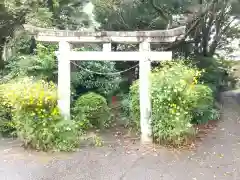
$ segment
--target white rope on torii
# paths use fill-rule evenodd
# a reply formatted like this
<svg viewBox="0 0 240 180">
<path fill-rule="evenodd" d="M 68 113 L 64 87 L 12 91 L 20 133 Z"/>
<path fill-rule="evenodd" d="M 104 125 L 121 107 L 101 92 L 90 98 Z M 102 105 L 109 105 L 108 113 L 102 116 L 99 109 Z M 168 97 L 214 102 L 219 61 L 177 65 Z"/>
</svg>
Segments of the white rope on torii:
<svg viewBox="0 0 240 180">
<path fill-rule="evenodd" d="M 58 103 L 61 113 L 66 119 L 70 118 L 70 61 L 73 60 L 79 60 L 84 61 L 88 60 L 127 61 L 139 61 L 140 70 L 139 68 L 140 94 L 140 115 L 141 137 L 141 143 L 147 143 L 152 142 L 151 113 L 150 83 L 149 76 L 151 69 L 151 61 L 157 61 L 172 60 L 172 51 L 164 52 L 153 52 L 150 47 L 152 43 L 171 43 L 181 39 L 185 34 L 185 26 L 167 30 L 139 31 L 112 31 L 90 32 L 78 31 L 60 30 L 40 28 L 28 25 L 24 25 L 25 30 L 34 36 L 37 41 L 46 42 L 54 42 L 59 43 L 58 60 L 58 93 L 59 99 Z M 99 52 L 77 52 L 71 51 L 71 44 L 77 44 L 80 43 L 103 43 L 103 51 Z M 139 52 L 111 52 L 111 43 L 117 43 L 126 43 L 124 44 L 132 43 L 139 44 Z"/>
</svg>

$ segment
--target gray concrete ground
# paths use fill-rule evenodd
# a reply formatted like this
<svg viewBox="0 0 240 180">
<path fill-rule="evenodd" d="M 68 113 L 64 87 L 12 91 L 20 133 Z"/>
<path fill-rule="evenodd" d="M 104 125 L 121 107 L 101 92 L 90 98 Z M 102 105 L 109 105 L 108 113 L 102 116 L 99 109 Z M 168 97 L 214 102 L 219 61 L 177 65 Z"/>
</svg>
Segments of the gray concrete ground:
<svg viewBox="0 0 240 180">
<path fill-rule="evenodd" d="M 217 128 L 210 133 L 204 138 L 196 149 L 192 151 L 186 150 L 171 150 L 164 148 L 148 148 L 140 147 L 138 143 L 128 139 L 122 139 L 99 148 L 82 148 L 81 151 L 71 154 L 50 154 L 39 152 L 32 152 L 23 150 L 19 145 L 17 141 L 9 140 L 0 140 L 0 153 L 1 157 L 0 164 L 0 180 L 215 180 L 240 180 L 240 123 L 240 106 L 235 102 L 239 99 L 232 93 L 227 93 L 223 98 L 224 101 L 221 120 Z"/>
</svg>

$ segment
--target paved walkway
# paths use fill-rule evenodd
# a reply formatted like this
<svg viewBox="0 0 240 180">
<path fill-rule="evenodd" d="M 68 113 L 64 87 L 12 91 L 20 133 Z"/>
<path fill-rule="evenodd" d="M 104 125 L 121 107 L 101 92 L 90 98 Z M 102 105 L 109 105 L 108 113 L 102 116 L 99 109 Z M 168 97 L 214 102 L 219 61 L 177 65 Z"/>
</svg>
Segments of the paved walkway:
<svg viewBox="0 0 240 180">
<path fill-rule="evenodd" d="M 142 148 L 136 143 L 122 140 L 110 146 L 98 148 L 84 148 L 79 152 L 71 154 L 49 154 L 25 151 L 20 148 L 16 141 L 6 140 L 0 141 L 0 180 L 215 180 L 240 180 L 240 123 L 240 107 L 235 101 L 236 98 L 226 97 L 228 94 L 223 97 L 224 101 L 222 115 L 222 120 L 216 129 L 205 137 L 201 145 L 194 151 L 171 151 L 160 147 L 156 151 L 151 149 Z M 229 96 L 233 96 L 231 92 Z"/>
</svg>

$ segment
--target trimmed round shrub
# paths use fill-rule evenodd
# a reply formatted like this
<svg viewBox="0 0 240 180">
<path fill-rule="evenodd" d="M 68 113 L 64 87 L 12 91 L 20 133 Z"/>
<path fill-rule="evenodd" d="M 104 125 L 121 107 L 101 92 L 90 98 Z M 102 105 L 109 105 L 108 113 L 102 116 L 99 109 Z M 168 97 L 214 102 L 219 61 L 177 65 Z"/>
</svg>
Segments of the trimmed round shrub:
<svg viewBox="0 0 240 180">
<path fill-rule="evenodd" d="M 151 91 L 152 113 L 152 125 L 153 137 L 156 142 L 163 144 L 170 144 L 177 145 L 185 143 L 195 134 L 195 132 L 192 126 L 192 121 L 196 119 L 196 110 L 203 112 L 207 109 L 213 107 L 213 98 L 211 89 L 207 86 L 206 86 L 198 82 L 201 72 L 194 68 L 187 66 L 180 62 L 175 64 L 174 62 L 154 70 L 150 77 L 151 81 Z M 132 125 L 139 130 L 140 128 L 140 117 L 139 94 L 139 83 L 137 80 L 131 87 L 131 111 Z"/>
<path fill-rule="evenodd" d="M 38 80 L 36 81 L 32 79 L 28 78 L 24 78 L 1 85 L 1 88 L 5 90 L 6 93 L 4 93 L 3 98 L 6 104 L 10 105 L 12 109 L 12 117 L 15 124 L 17 135 L 20 140 L 23 141 L 25 147 L 30 147 L 38 150 L 42 150 L 69 151 L 74 150 L 78 146 L 79 142 L 79 133 L 77 124 L 73 121 L 67 120 L 63 120 L 59 112 L 57 105 L 57 98 L 56 85 L 52 83 L 48 83 L 44 81 Z"/>
<path fill-rule="evenodd" d="M 89 92 L 91 93 L 87 93 L 81 96 L 76 100 L 75 105 L 73 109 L 73 114 L 74 112 L 75 117 L 83 117 L 85 118 L 80 118 L 80 122 L 83 119 L 85 119 L 85 123 L 88 124 L 89 121 L 90 125 L 90 126 L 97 128 L 109 127 L 110 125 L 109 121 L 110 119 L 110 110 L 107 103 L 106 99 L 102 96 L 93 92 Z"/>
</svg>

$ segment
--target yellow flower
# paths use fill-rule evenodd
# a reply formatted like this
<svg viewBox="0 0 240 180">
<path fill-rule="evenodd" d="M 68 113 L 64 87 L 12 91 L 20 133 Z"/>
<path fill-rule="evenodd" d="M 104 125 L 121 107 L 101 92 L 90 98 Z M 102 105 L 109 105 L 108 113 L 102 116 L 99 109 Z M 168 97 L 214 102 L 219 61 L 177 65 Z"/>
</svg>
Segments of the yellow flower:
<svg viewBox="0 0 240 180">
<path fill-rule="evenodd" d="M 57 115 L 58 113 L 58 109 L 56 108 L 54 108 L 51 114 L 53 115 Z"/>
<path fill-rule="evenodd" d="M 194 83 L 191 83 L 190 85 L 190 89 L 193 89 L 194 87 Z"/>
</svg>

